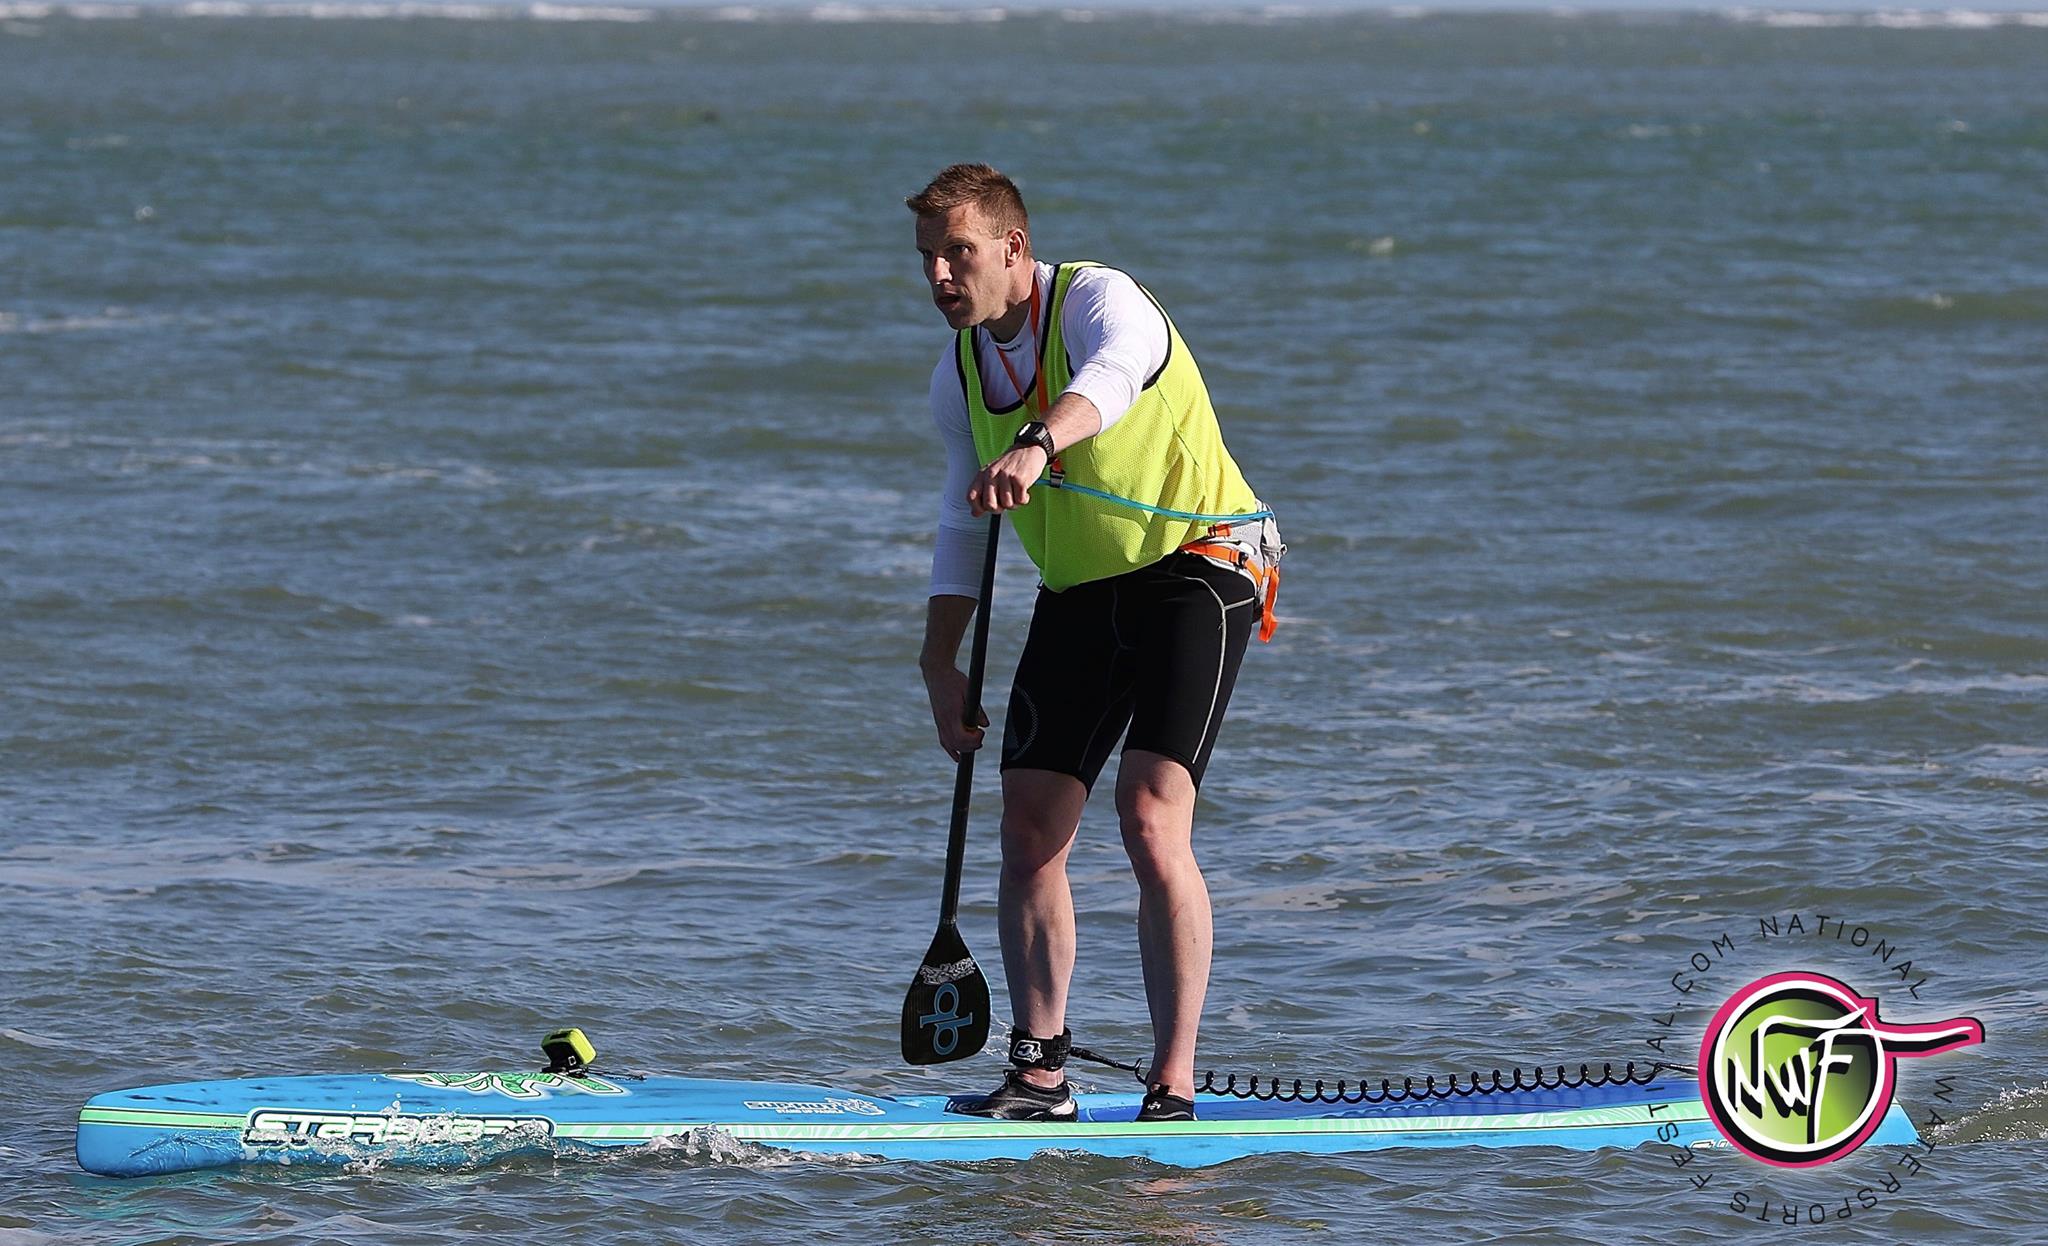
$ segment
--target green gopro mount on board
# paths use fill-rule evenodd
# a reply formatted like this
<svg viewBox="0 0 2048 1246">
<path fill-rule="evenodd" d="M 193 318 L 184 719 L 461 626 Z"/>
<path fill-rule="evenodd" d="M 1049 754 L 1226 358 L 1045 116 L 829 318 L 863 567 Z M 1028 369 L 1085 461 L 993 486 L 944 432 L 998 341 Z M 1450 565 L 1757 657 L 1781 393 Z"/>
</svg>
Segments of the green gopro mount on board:
<svg viewBox="0 0 2048 1246">
<path fill-rule="evenodd" d="M 574 1077 L 581 1076 L 588 1072 L 595 1061 L 595 1047 L 579 1028 L 569 1027 L 547 1034 L 540 1042 L 542 1053 L 549 1058 L 549 1064 L 541 1072 Z"/>
</svg>

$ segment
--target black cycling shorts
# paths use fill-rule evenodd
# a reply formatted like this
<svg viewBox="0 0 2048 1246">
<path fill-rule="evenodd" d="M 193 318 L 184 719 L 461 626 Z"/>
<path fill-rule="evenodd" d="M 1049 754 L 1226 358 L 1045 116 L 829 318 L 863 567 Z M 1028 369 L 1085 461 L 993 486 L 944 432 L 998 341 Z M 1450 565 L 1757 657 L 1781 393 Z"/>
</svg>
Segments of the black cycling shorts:
<svg viewBox="0 0 2048 1246">
<path fill-rule="evenodd" d="M 1040 769 L 1076 776 L 1090 790 L 1121 736 L 1126 749 L 1149 750 L 1183 763 L 1199 788 L 1258 612 L 1257 591 L 1249 577 L 1195 554 L 1177 553 L 1141 569 L 1053 592 L 1041 586 L 1009 703 L 1001 767 Z"/>
</svg>

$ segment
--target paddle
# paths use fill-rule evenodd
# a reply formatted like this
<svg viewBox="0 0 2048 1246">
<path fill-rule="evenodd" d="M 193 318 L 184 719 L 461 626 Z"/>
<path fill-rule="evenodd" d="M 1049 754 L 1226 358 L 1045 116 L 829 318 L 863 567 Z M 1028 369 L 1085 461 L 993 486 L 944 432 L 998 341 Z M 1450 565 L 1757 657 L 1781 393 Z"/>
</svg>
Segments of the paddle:
<svg viewBox="0 0 2048 1246">
<path fill-rule="evenodd" d="M 910 986 L 902 1011 L 901 1044 L 904 1061 L 914 1065 L 940 1064 L 973 1057 L 986 1045 L 990 1023 L 989 986 L 958 931 L 957 916 L 975 752 L 961 753 L 956 775 L 943 897 L 937 932 Z M 1000 516 L 991 515 L 964 702 L 965 722 L 970 728 L 978 726 L 1000 529 Z"/>
</svg>

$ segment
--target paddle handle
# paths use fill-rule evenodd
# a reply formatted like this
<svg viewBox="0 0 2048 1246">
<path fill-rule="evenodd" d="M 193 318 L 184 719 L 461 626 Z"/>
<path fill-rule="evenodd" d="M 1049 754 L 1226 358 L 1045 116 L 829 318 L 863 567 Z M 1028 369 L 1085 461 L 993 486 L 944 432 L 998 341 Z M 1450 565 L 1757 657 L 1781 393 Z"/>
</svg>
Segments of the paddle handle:
<svg viewBox="0 0 2048 1246">
<path fill-rule="evenodd" d="M 1000 534 L 1000 515 L 990 514 L 988 521 L 988 535 L 971 647 L 967 689 L 963 708 L 965 726 L 978 727 L 986 664 L 992 600 Z M 976 751 L 962 752 L 956 774 L 940 921 L 941 926 L 956 924 Z"/>
</svg>

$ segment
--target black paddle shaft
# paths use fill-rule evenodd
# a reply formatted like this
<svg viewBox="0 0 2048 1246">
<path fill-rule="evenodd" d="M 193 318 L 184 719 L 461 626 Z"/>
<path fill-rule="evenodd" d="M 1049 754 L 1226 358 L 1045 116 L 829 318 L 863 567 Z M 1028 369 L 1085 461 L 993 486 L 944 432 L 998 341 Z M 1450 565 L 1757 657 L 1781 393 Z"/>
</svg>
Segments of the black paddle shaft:
<svg viewBox="0 0 2048 1246">
<path fill-rule="evenodd" d="M 904 1060 L 912 1065 L 931 1065 L 973 1057 L 986 1045 L 991 1018 L 988 983 L 959 934 L 957 919 L 958 898 L 963 866 L 975 751 L 959 755 L 941 912 L 936 934 L 906 995 L 902 1015 L 901 1043 Z M 983 687 L 1000 524 L 997 517 L 991 516 L 963 714 L 967 727 L 979 728 L 981 691 Z"/>
<path fill-rule="evenodd" d="M 979 728 L 1000 528 L 1000 516 L 991 514 L 988 521 L 988 537 L 975 620 L 963 714 L 965 727 Z M 970 750 L 959 757 L 952 809 L 945 882 L 940 917 L 941 924 L 955 924 L 963 868 L 975 752 Z"/>
</svg>

